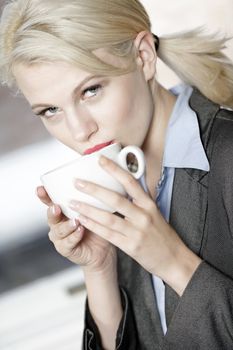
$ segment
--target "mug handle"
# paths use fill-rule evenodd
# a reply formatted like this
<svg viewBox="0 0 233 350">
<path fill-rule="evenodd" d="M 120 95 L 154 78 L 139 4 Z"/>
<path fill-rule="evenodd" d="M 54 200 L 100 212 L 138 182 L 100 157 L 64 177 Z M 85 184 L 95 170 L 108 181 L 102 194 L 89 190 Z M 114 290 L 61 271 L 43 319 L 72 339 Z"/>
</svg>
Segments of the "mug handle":
<svg viewBox="0 0 233 350">
<path fill-rule="evenodd" d="M 145 170 L 145 160 L 143 151 L 138 147 L 133 145 L 129 146 L 127 146 L 122 149 L 118 155 L 117 162 L 121 167 L 131 173 L 135 178 L 136 179 L 138 179 L 144 174 Z M 135 157 L 137 161 L 138 165 L 138 168 L 136 172 L 130 171 L 127 164 L 127 157 L 131 152 Z"/>
</svg>

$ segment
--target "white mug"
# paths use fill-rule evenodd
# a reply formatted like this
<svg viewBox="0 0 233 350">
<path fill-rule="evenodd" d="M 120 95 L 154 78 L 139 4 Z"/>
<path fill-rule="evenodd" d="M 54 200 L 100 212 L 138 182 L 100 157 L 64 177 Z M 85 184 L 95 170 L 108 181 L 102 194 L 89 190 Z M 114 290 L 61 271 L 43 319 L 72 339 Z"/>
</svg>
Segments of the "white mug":
<svg viewBox="0 0 233 350">
<path fill-rule="evenodd" d="M 113 213 L 115 210 L 97 199 L 76 189 L 74 183 L 75 179 L 86 180 L 100 185 L 106 188 L 119 193 L 124 196 L 126 196 L 126 192 L 123 186 L 99 165 L 99 159 L 101 154 L 117 163 L 121 167 L 129 172 L 138 180 L 143 174 L 145 170 L 145 161 L 143 152 L 138 146 L 127 146 L 121 150 L 121 144 L 115 143 L 108 146 L 88 155 L 81 156 L 77 159 L 45 173 L 40 178 L 42 183 L 51 199 L 55 204 L 59 205 L 63 213 L 70 219 L 77 218 L 79 213 L 73 210 L 69 207 L 71 199 L 86 203 L 96 207 Z M 127 161 L 130 154 L 132 153 L 137 163 L 136 169 L 129 169 Z"/>
</svg>

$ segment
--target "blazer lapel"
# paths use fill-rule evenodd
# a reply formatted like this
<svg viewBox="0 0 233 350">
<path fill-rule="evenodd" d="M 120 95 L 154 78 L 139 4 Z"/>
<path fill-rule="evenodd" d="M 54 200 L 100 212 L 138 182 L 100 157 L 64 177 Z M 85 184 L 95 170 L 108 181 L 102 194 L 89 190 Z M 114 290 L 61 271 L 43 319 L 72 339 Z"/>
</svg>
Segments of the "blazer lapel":
<svg viewBox="0 0 233 350">
<path fill-rule="evenodd" d="M 176 231 L 187 246 L 194 252 L 199 255 L 201 248 L 204 235 L 207 207 L 208 175 L 208 172 L 196 169 L 176 169 L 175 171 L 170 216 L 170 224 Z M 211 158 L 211 150 L 208 146 L 211 132 L 215 117 L 219 109 L 219 106 L 210 101 L 202 95 L 195 88 L 190 100 L 190 106 L 196 113 L 199 122 L 201 139 L 209 161 Z M 178 304 L 180 297 L 166 284 L 165 291 L 165 305 L 167 324 L 171 322 L 173 314 Z"/>
<path fill-rule="evenodd" d="M 170 222 L 188 247 L 197 254 L 199 254 L 204 230 L 205 220 L 207 205 L 208 172 L 196 169 L 176 169 L 175 173 L 172 197 L 170 217 Z M 198 92 L 199 91 L 195 89 L 190 99 L 190 106 L 196 113 L 198 119 L 200 130 L 200 136 L 205 150 L 211 166 L 211 150 L 208 146 L 211 132 L 216 115 L 220 107 L 210 101 Z"/>
</svg>

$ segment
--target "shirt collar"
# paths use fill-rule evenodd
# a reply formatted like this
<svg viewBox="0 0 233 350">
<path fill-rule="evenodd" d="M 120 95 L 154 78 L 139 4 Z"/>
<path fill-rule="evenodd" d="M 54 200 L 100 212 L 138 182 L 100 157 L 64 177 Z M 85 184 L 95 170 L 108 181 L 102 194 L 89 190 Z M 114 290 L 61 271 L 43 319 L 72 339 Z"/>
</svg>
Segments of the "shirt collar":
<svg viewBox="0 0 233 350">
<path fill-rule="evenodd" d="M 167 130 L 163 160 L 163 167 L 186 168 L 192 168 L 207 171 L 210 169 L 208 160 L 201 141 L 199 127 L 196 113 L 191 108 L 189 105 L 189 99 L 193 91 L 192 87 L 183 84 L 175 87 L 169 91 L 178 96 L 170 118 Z"/>
</svg>

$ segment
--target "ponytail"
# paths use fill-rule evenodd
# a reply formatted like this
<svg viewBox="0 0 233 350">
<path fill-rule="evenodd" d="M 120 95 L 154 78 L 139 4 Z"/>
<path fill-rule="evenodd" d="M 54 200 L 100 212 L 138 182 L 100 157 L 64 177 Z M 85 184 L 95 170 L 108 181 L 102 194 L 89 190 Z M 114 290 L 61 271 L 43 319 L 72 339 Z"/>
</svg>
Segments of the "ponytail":
<svg viewBox="0 0 233 350">
<path fill-rule="evenodd" d="M 222 51 L 225 47 L 225 43 L 231 38 L 218 38 L 214 35 L 202 35 L 202 28 L 199 28 L 188 32 L 169 35 L 163 37 L 159 39 L 158 57 L 170 68 L 174 71 L 181 80 L 188 84 L 197 88 L 209 99 L 223 106 L 233 108 L 233 63 Z"/>
</svg>

